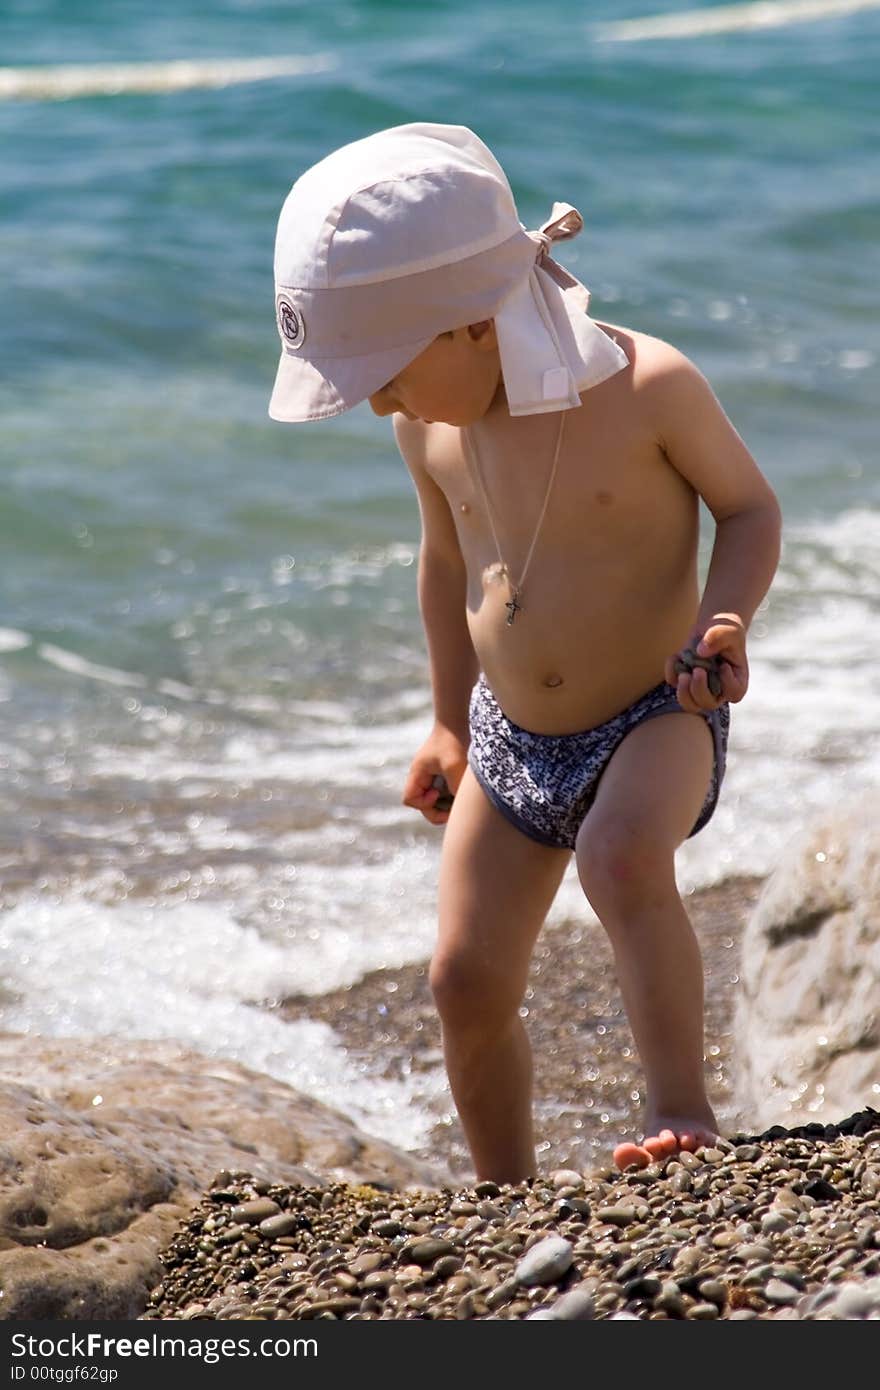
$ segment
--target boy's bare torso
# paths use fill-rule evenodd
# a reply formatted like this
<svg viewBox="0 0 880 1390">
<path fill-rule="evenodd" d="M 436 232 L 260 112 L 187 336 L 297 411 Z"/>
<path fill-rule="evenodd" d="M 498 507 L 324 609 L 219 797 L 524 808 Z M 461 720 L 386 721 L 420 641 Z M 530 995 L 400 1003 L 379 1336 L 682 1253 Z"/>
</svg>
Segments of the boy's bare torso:
<svg viewBox="0 0 880 1390">
<path fill-rule="evenodd" d="M 494 694 L 509 719 L 535 733 L 560 734 L 591 728 L 609 719 L 663 679 L 665 659 L 688 639 L 698 610 L 697 548 L 699 519 L 697 494 L 664 454 L 646 395 L 639 393 L 640 378 L 663 345 L 645 335 L 601 323 L 626 352 L 630 366 L 582 395 L 582 407 L 567 412 L 557 475 L 520 598 L 522 609 L 508 625 L 508 582 L 498 574 L 498 555 L 478 484 L 463 452 L 460 429 L 442 423 L 424 425 L 425 468 L 447 498 L 467 573 L 467 618 L 473 646 Z M 544 498 L 559 426 L 557 413 L 511 418 L 503 404 L 471 428 L 503 556 L 515 580 L 519 581 Z"/>
</svg>

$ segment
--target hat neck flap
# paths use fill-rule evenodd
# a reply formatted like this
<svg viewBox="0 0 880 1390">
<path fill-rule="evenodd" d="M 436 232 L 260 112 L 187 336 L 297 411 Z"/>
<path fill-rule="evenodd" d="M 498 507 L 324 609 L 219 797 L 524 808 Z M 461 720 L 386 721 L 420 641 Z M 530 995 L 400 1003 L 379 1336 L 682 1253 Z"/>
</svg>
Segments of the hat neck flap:
<svg viewBox="0 0 880 1390">
<path fill-rule="evenodd" d="M 606 380 L 629 364 L 624 351 L 588 315 L 590 296 L 586 287 L 548 255 L 551 243 L 578 235 L 584 224 L 580 213 L 569 204 L 554 203 L 551 217 L 538 231 L 529 233 L 537 246 L 535 262 L 509 293 L 494 316 L 503 378 L 511 416 L 554 411 L 580 406 L 579 393 Z"/>
</svg>

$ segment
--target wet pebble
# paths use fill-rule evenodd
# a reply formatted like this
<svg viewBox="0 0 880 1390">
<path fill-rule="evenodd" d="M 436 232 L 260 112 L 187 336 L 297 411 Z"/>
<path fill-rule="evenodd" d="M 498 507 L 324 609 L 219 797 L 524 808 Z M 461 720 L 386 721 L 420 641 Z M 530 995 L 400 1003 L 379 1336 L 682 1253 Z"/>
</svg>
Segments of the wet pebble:
<svg viewBox="0 0 880 1390">
<path fill-rule="evenodd" d="M 706 1279 L 699 1283 L 698 1290 L 703 1299 L 722 1307 L 727 1301 L 728 1292 L 727 1285 L 716 1279 Z"/>
<path fill-rule="evenodd" d="M 258 1227 L 260 1234 L 270 1240 L 274 1240 L 287 1235 L 296 1230 L 300 1223 L 300 1217 L 292 1213 L 282 1213 L 274 1215 L 260 1222 Z"/>
<path fill-rule="evenodd" d="M 394 1238 L 402 1233 L 403 1227 L 399 1221 L 391 1219 L 376 1221 L 371 1228 L 376 1235 L 383 1238 Z"/>
<path fill-rule="evenodd" d="M 417 1241 L 403 1249 L 401 1253 L 412 1260 L 414 1264 L 421 1266 L 431 1264 L 440 1257 L 453 1254 L 455 1248 L 450 1241 L 442 1239 L 426 1239 Z"/>
<path fill-rule="evenodd" d="M 670 1316 L 679 1318 L 683 1317 L 687 1306 L 678 1284 L 673 1281 L 667 1281 L 662 1286 L 654 1302 L 655 1309 L 666 1312 Z"/>
<path fill-rule="evenodd" d="M 529 1315 L 529 1319 L 552 1320 L 589 1320 L 595 1317 L 595 1303 L 593 1291 L 587 1287 L 575 1287 L 561 1295 L 550 1307 L 542 1307 Z"/>
<path fill-rule="evenodd" d="M 516 1278 L 521 1284 L 530 1285 L 552 1283 L 566 1273 L 572 1264 L 574 1253 L 571 1243 L 560 1236 L 551 1235 L 546 1237 L 531 1248 L 516 1265 Z"/>
<path fill-rule="evenodd" d="M 719 1310 L 715 1303 L 711 1302 L 702 1302 L 694 1304 L 687 1309 L 684 1317 L 688 1320 L 710 1320 L 717 1319 L 719 1315 Z"/>
<path fill-rule="evenodd" d="M 770 1210 L 761 1218 L 761 1234 L 778 1234 L 788 1230 L 793 1218 L 782 1210 Z"/>
<path fill-rule="evenodd" d="M 823 1309 L 824 1316 L 837 1319 L 862 1319 L 880 1314 L 880 1279 L 874 1279 L 860 1285 L 849 1283 L 843 1285 Z"/>
<path fill-rule="evenodd" d="M 728 1250 L 734 1248 L 739 1242 L 739 1237 L 735 1231 L 727 1229 L 717 1232 L 712 1238 L 712 1244 L 715 1249 Z"/>
<path fill-rule="evenodd" d="M 794 1304 L 798 1298 L 798 1291 L 788 1282 L 775 1278 L 771 1278 L 766 1285 L 764 1291 L 764 1296 L 770 1303 L 780 1305 Z"/>
<path fill-rule="evenodd" d="M 623 1205 L 618 1205 L 601 1208 L 596 1212 L 597 1220 L 620 1227 L 626 1227 L 638 1219 L 637 1211 L 634 1207 Z"/>
<path fill-rule="evenodd" d="M 553 1172 L 550 1177 L 551 1184 L 557 1189 L 568 1187 L 572 1187 L 578 1189 L 582 1187 L 584 1183 L 584 1179 L 582 1175 L 574 1170 L 566 1169 L 560 1169 Z"/>
<path fill-rule="evenodd" d="M 279 1213 L 281 1209 L 278 1203 L 266 1197 L 260 1197 L 248 1202 L 234 1206 L 230 1214 L 233 1221 L 243 1224 L 259 1223 Z"/>
</svg>

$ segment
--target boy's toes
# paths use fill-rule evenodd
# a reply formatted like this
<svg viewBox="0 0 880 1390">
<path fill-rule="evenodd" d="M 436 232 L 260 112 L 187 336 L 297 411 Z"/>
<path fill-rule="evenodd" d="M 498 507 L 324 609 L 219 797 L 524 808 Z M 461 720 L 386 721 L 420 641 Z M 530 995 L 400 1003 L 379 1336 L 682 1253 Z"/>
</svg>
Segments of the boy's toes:
<svg viewBox="0 0 880 1390">
<path fill-rule="evenodd" d="M 678 1151 L 680 1144 L 674 1132 L 669 1129 L 662 1129 L 658 1135 L 646 1138 L 643 1147 L 651 1156 L 653 1160 L 660 1160 Z"/>
<path fill-rule="evenodd" d="M 715 1146 L 719 1137 L 717 1133 L 711 1129 L 703 1128 L 698 1128 L 689 1132 L 686 1137 L 689 1141 L 687 1146 L 692 1152 L 702 1147 L 710 1148 Z M 685 1147 L 683 1141 L 681 1147 Z"/>
<path fill-rule="evenodd" d="M 640 1168 L 647 1167 L 653 1160 L 651 1155 L 646 1148 L 630 1142 L 624 1142 L 615 1148 L 613 1154 L 613 1160 L 616 1166 L 622 1170 L 629 1166 L 634 1165 Z"/>
<path fill-rule="evenodd" d="M 681 1151 L 694 1152 L 702 1146 L 712 1146 L 717 1138 L 713 1131 L 702 1126 L 693 1125 L 676 1129 L 658 1124 L 657 1132 L 648 1135 L 641 1145 L 630 1142 L 624 1142 L 616 1147 L 613 1154 L 614 1162 L 621 1170 L 633 1165 L 643 1168 L 654 1162 L 660 1162 Z"/>
</svg>

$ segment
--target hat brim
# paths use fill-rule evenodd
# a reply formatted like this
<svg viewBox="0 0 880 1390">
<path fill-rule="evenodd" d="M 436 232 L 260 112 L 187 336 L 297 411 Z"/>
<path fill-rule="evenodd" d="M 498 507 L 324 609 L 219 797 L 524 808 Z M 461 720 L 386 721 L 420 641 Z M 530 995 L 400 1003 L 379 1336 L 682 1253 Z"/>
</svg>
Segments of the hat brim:
<svg viewBox="0 0 880 1390">
<path fill-rule="evenodd" d="M 411 343 L 362 356 L 317 359 L 313 361 L 282 351 L 268 410 L 269 417 L 279 422 L 298 423 L 329 418 L 348 411 L 378 391 L 434 341 L 435 333 Z"/>
</svg>

